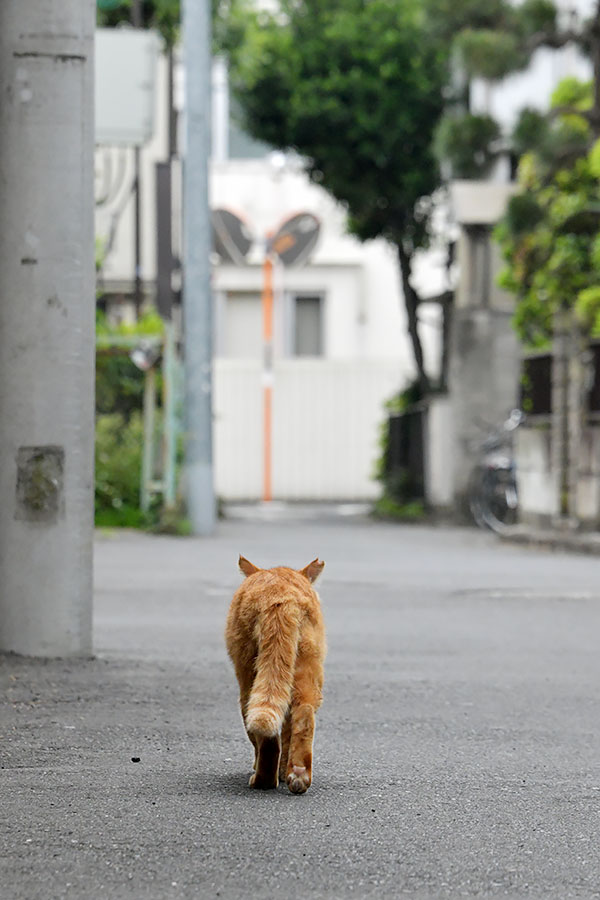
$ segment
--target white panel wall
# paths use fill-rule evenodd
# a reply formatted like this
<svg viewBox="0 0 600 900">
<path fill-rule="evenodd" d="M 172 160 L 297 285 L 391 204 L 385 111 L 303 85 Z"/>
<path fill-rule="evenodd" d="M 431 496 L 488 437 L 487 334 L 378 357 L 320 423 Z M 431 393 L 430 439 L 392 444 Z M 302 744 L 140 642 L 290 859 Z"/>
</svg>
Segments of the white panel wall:
<svg viewBox="0 0 600 900">
<path fill-rule="evenodd" d="M 431 399 L 428 406 L 426 420 L 426 460 L 425 484 L 428 503 L 434 507 L 443 508 L 451 506 L 453 500 L 452 489 L 452 465 L 449 458 L 454 437 L 454 424 L 451 405 L 448 396 L 439 396 Z"/>
<path fill-rule="evenodd" d="M 378 496 L 379 486 L 372 478 L 378 451 L 379 426 L 386 416 L 382 405 L 399 387 L 399 368 L 396 362 L 353 362 L 311 359 L 277 361 L 275 365 L 273 397 L 273 495 L 278 500 L 365 500 Z M 218 359 L 215 368 L 215 466 L 217 494 L 225 500 L 258 500 L 262 496 L 263 460 L 262 390 L 259 363 L 247 360 L 238 361 Z"/>
<path fill-rule="evenodd" d="M 214 395 L 214 464 L 217 495 L 224 499 L 260 499 L 262 492 L 262 458 L 263 452 L 262 429 L 262 399 L 261 364 L 259 360 L 248 360 L 220 359 L 215 362 L 213 385 Z"/>
</svg>

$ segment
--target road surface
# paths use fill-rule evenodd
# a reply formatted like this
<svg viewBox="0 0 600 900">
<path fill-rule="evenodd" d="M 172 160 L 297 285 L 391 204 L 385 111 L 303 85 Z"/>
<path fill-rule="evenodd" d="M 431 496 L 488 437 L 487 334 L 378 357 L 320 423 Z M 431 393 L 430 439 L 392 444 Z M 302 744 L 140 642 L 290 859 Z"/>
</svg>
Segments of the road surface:
<svg viewBox="0 0 600 900">
<path fill-rule="evenodd" d="M 476 531 L 374 523 L 365 518 L 286 518 L 285 513 L 273 521 L 225 521 L 213 539 L 183 539 L 131 533 L 98 536 L 96 551 L 95 660 L 42 662 L 0 657 L 4 701 L 0 715 L 1 796 L 0 837 L 0 897 L 4 900 L 71 898 L 223 898 L 419 898 L 497 897 L 540 898 L 600 897 L 600 560 L 510 547 Z M 248 789 L 251 753 L 239 719 L 235 681 L 221 639 L 227 605 L 240 579 L 235 565 L 240 552 L 259 566 L 286 564 L 302 567 L 317 555 L 327 562 L 319 585 L 328 631 L 325 701 L 317 720 L 313 787 L 303 796 Z"/>
</svg>

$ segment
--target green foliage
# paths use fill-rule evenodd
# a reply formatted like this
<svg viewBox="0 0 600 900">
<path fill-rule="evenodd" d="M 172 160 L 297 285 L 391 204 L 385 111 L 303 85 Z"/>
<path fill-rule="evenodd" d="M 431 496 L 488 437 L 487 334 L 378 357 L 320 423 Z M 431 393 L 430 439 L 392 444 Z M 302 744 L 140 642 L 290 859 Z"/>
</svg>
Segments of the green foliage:
<svg viewBox="0 0 600 900">
<path fill-rule="evenodd" d="M 593 100 L 593 84 L 591 81 L 583 82 L 573 76 L 569 76 L 561 80 L 554 91 L 551 96 L 551 106 L 554 108 L 565 107 L 569 107 L 573 109 L 586 110 L 591 107 Z"/>
<path fill-rule="evenodd" d="M 588 153 L 588 162 L 591 175 L 600 180 L 600 139 L 597 139 Z"/>
<path fill-rule="evenodd" d="M 518 6 L 499 0 L 491 4 L 485 4 L 479 14 L 468 4 L 455 4 L 452 10 L 444 0 L 425 0 L 426 6 L 441 13 L 444 21 L 454 23 L 454 34 L 443 33 L 451 40 L 458 68 L 468 79 L 476 76 L 491 80 L 498 80 L 527 66 L 531 55 L 529 40 L 535 36 L 536 41 L 552 43 L 556 33 L 556 9 L 551 0 L 527 0 Z M 459 111 L 450 104 L 436 132 L 435 148 L 438 159 L 450 161 L 453 177 L 472 178 L 486 177 L 496 157 L 501 134 L 499 127 L 489 116 L 473 116 L 464 110 L 465 97 L 447 90 L 448 99 L 459 102 Z M 525 109 L 521 114 L 513 135 L 514 150 L 519 155 L 530 149 L 538 150 L 550 158 L 562 152 L 565 158 L 581 149 L 581 134 L 563 117 L 560 129 L 549 130 L 545 117 L 536 111 Z"/>
<path fill-rule="evenodd" d="M 515 235 L 519 235 L 534 231 L 537 226 L 541 223 L 544 217 L 544 212 L 533 195 L 529 193 L 518 194 L 510 199 L 507 210 L 506 216 L 506 220 L 509 232 Z"/>
<path fill-rule="evenodd" d="M 95 475 L 95 521 L 98 526 L 112 526 L 139 527 L 148 523 L 140 508 L 140 479 L 143 441 L 143 428 L 140 412 L 133 412 L 128 419 L 121 412 L 96 416 Z"/>
<path fill-rule="evenodd" d="M 186 516 L 181 507 L 171 510 L 165 510 L 161 511 L 151 529 L 155 533 L 175 535 L 176 536 L 190 536 L 193 532 L 193 528 L 191 522 Z"/>
<path fill-rule="evenodd" d="M 411 410 L 423 399 L 423 392 L 418 378 L 400 392 L 394 395 L 385 402 L 384 407 L 386 415 L 380 426 L 379 439 L 380 452 L 375 467 L 374 478 L 382 484 L 383 495 L 376 505 L 376 512 L 397 517 L 411 517 L 410 509 L 419 506 L 423 514 L 423 504 L 421 500 L 422 486 L 416 485 L 409 471 L 398 467 L 391 469 L 389 462 L 389 418 Z M 408 515 L 404 515 L 408 508 Z"/>
<path fill-rule="evenodd" d="M 405 503 L 400 503 L 386 495 L 375 502 L 373 509 L 373 514 L 376 518 L 389 519 L 410 523 L 422 521 L 426 515 L 424 503 L 420 500 L 416 500 Z"/>
<path fill-rule="evenodd" d="M 127 419 L 131 416 L 134 411 L 141 408 L 143 393 L 143 374 L 131 361 L 128 354 L 121 352 L 115 353 L 99 351 L 96 357 L 96 413 L 103 414 L 117 412 Z"/>
<path fill-rule="evenodd" d="M 580 321 L 584 322 L 592 333 L 596 336 L 600 335 L 600 286 L 595 285 L 582 289 L 577 296 L 575 306 L 576 313 Z"/>
<path fill-rule="evenodd" d="M 517 34 L 510 32 L 500 32 L 496 30 L 476 29 L 466 28 L 458 35 L 455 42 L 466 71 L 469 76 L 479 76 L 488 79 L 501 79 L 511 72 L 523 68 L 527 65 L 529 57 Z"/>
<path fill-rule="evenodd" d="M 504 0 L 487 0 L 483 3 L 479 0 L 462 0 L 458 2 L 454 0 L 422 0 L 429 31 L 433 38 L 438 40 L 448 46 L 461 31 L 467 28 L 488 30 L 514 27 L 514 11 L 511 5 Z"/>
<path fill-rule="evenodd" d="M 428 41 L 419 3 L 414 0 L 332 0 L 326 3 L 307 0 L 282 4 L 284 15 L 248 15 L 243 46 L 231 56 L 232 83 L 241 107 L 245 129 L 254 137 L 280 149 L 293 148 L 308 161 L 308 174 L 347 207 L 353 231 L 363 240 L 383 236 L 396 243 L 403 241 L 411 248 L 425 244 L 427 214 L 419 201 L 437 188 L 439 177 L 431 148 L 433 131 L 443 105 L 444 57 L 439 47 Z"/>
<path fill-rule="evenodd" d="M 512 147 L 516 155 L 520 156 L 531 150 L 543 151 L 548 141 L 549 124 L 547 116 L 536 110 L 525 107 L 520 112 L 512 136 Z"/>
<path fill-rule="evenodd" d="M 386 482 L 386 463 L 388 454 L 389 436 L 388 420 L 389 416 L 399 414 L 408 410 L 423 399 L 423 393 L 420 383 L 417 378 L 404 389 L 386 400 L 384 404 L 385 418 L 381 423 L 379 431 L 379 455 L 375 464 L 374 479 L 381 482 L 387 493 Z"/>
<path fill-rule="evenodd" d="M 158 338 L 163 332 L 163 322 L 154 311 L 147 312 L 134 324 L 109 325 L 105 315 L 99 309 L 96 314 L 96 333 L 99 345 L 96 355 L 95 389 L 96 393 L 96 410 L 97 414 L 120 413 L 127 421 L 135 410 L 141 409 L 143 395 L 144 375 L 131 361 L 128 348 L 114 343 L 122 338 L 153 335 Z"/>
<path fill-rule="evenodd" d="M 526 66 L 531 54 L 530 40 L 551 45 L 557 34 L 557 13 L 555 4 L 550 0 L 526 0 L 518 5 L 505 0 L 491 0 L 485 3 L 469 0 L 458 2 L 451 0 L 423 0 L 432 35 L 456 49 L 468 76 L 478 76 L 489 79 L 499 79 Z"/>
<path fill-rule="evenodd" d="M 142 0 L 141 9 L 142 27 L 156 29 L 161 36 L 166 48 L 173 48 L 179 39 L 181 16 L 181 0 Z M 237 13 L 238 7 L 245 4 L 239 0 L 211 0 L 214 46 L 215 51 L 227 49 L 228 43 L 235 43 L 240 34 L 239 21 Z M 132 22 L 133 0 L 97 0 L 97 27 L 115 27 Z"/>
<path fill-rule="evenodd" d="M 154 309 L 147 310 L 134 322 L 123 322 L 116 325 L 111 324 L 104 313 L 98 308 L 96 314 L 96 336 L 108 340 L 102 343 L 109 343 L 112 337 L 118 338 L 129 336 L 137 336 L 144 337 L 153 336 L 160 337 L 164 331 L 164 325 L 162 319 Z"/>
<path fill-rule="evenodd" d="M 451 163 L 453 178 L 483 178 L 489 171 L 497 155 L 497 151 L 494 145 L 500 137 L 500 129 L 495 120 L 489 116 L 468 114 L 458 115 L 450 113 L 442 118 L 436 130 L 434 146 L 437 158 L 441 161 L 447 160 Z"/>
<path fill-rule="evenodd" d="M 517 296 L 515 326 L 522 340 L 531 346 L 542 346 L 551 339 L 555 314 L 560 310 L 571 311 L 579 321 L 580 327 L 592 335 L 600 334 L 600 242 L 598 236 L 600 221 L 599 151 L 585 117 L 569 112 L 574 108 L 583 112 L 591 106 L 590 86 L 567 78 L 559 85 L 552 98 L 557 113 L 548 126 L 547 136 L 536 151 L 524 154 L 519 165 L 520 194 L 509 203 L 507 214 L 496 230 L 506 264 L 499 283 Z"/>
<path fill-rule="evenodd" d="M 154 312 L 145 313 L 135 324 L 110 325 L 103 312 L 96 310 L 96 333 L 101 345 L 96 351 L 96 382 L 95 521 L 98 526 L 148 527 L 156 521 L 156 511 L 147 517 L 140 510 L 140 486 L 143 444 L 143 431 L 141 415 L 144 386 L 144 375 L 131 360 L 129 354 L 137 336 L 155 335 L 159 339 L 163 329 L 162 319 Z M 123 341 L 130 346 L 122 346 Z"/>
<path fill-rule="evenodd" d="M 180 0 L 142 0 L 141 9 L 142 27 L 147 28 L 155 28 L 161 35 L 166 46 L 173 47 L 178 39 L 180 19 Z M 132 0 L 109 0 L 98 0 L 97 5 L 97 27 L 114 27 L 132 21 L 133 5 Z"/>
<path fill-rule="evenodd" d="M 526 0 L 516 9 L 517 23 L 522 34 L 526 37 L 544 33 L 549 37 L 555 35 L 557 28 L 557 10 L 553 0 Z"/>
</svg>

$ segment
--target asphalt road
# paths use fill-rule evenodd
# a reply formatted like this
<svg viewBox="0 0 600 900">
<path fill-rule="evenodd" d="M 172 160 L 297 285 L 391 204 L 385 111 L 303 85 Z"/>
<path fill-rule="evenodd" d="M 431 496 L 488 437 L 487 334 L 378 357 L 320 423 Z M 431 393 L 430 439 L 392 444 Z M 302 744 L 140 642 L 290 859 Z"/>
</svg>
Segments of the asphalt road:
<svg viewBox="0 0 600 900">
<path fill-rule="evenodd" d="M 600 897 L 600 559 L 553 554 L 496 544 L 495 538 L 472 531 L 398 526 L 330 517 L 318 521 L 224 522 L 216 538 L 204 541 L 132 534 L 98 537 L 96 553 L 96 659 L 84 662 L 36 662 L 0 656 L 3 701 L 0 713 L 0 897 L 4 900 L 71 898 L 219 898 L 241 900 L 248 898 L 486 897 L 541 898 Z M 239 580 L 235 563 L 240 552 L 259 565 L 304 565 L 318 554 L 327 564 L 319 586 L 329 633 L 324 702 L 318 717 L 313 785 L 305 796 L 249 790 L 251 751 L 239 720 L 235 682 L 224 650 L 222 631 L 228 602 Z"/>
</svg>

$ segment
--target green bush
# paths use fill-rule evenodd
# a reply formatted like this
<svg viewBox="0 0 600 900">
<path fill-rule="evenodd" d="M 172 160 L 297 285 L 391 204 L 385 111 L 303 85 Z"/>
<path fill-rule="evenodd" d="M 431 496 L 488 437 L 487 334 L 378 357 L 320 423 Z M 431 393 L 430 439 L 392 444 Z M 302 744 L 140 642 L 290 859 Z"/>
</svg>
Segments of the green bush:
<svg viewBox="0 0 600 900">
<path fill-rule="evenodd" d="M 405 503 L 400 503 L 387 496 L 382 496 L 375 504 L 373 508 L 373 516 L 377 518 L 392 519 L 407 522 L 415 522 L 423 520 L 426 515 L 425 504 L 420 500 L 415 500 Z"/>
<path fill-rule="evenodd" d="M 142 411 L 145 375 L 130 360 L 130 351 L 137 337 L 160 336 L 163 326 L 160 318 L 153 312 L 146 313 L 133 325 L 110 326 L 104 312 L 97 310 L 96 331 L 99 344 L 96 354 L 96 369 L 95 524 L 100 527 L 154 527 L 160 518 L 156 507 L 146 514 L 140 510 L 140 490 L 143 449 L 143 428 Z M 160 404 L 161 390 L 160 371 L 157 380 L 157 399 Z"/>
<path fill-rule="evenodd" d="M 375 466 L 374 479 L 381 483 L 383 491 L 382 497 L 376 503 L 373 511 L 375 515 L 411 520 L 418 518 L 424 514 L 424 506 L 420 496 L 420 492 L 409 471 L 402 468 L 390 469 L 388 460 L 389 448 L 389 417 L 408 411 L 422 400 L 422 390 L 417 380 L 408 385 L 406 389 L 396 394 L 386 401 L 384 405 L 386 415 L 380 427 L 379 443 L 380 453 Z"/>
<path fill-rule="evenodd" d="M 96 469 L 95 498 L 95 520 L 97 526 L 109 526 L 140 527 L 149 524 L 148 517 L 144 515 L 140 509 L 140 484 L 143 442 L 143 426 L 140 412 L 133 412 L 127 420 L 122 413 L 103 414 L 96 417 L 95 465 Z"/>
<path fill-rule="evenodd" d="M 482 115 L 447 113 L 438 124 L 434 140 L 434 149 L 439 162 L 450 161 L 454 178 L 476 179 L 486 177 L 497 156 L 496 144 L 501 136 L 499 126 L 490 116 Z"/>
<path fill-rule="evenodd" d="M 108 349 L 98 350 L 96 356 L 96 413 L 100 415 L 120 413 L 127 422 L 131 415 L 142 408 L 144 385 L 144 373 L 138 369 L 130 359 L 128 352 L 121 350 L 114 352 Z"/>
</svg>

